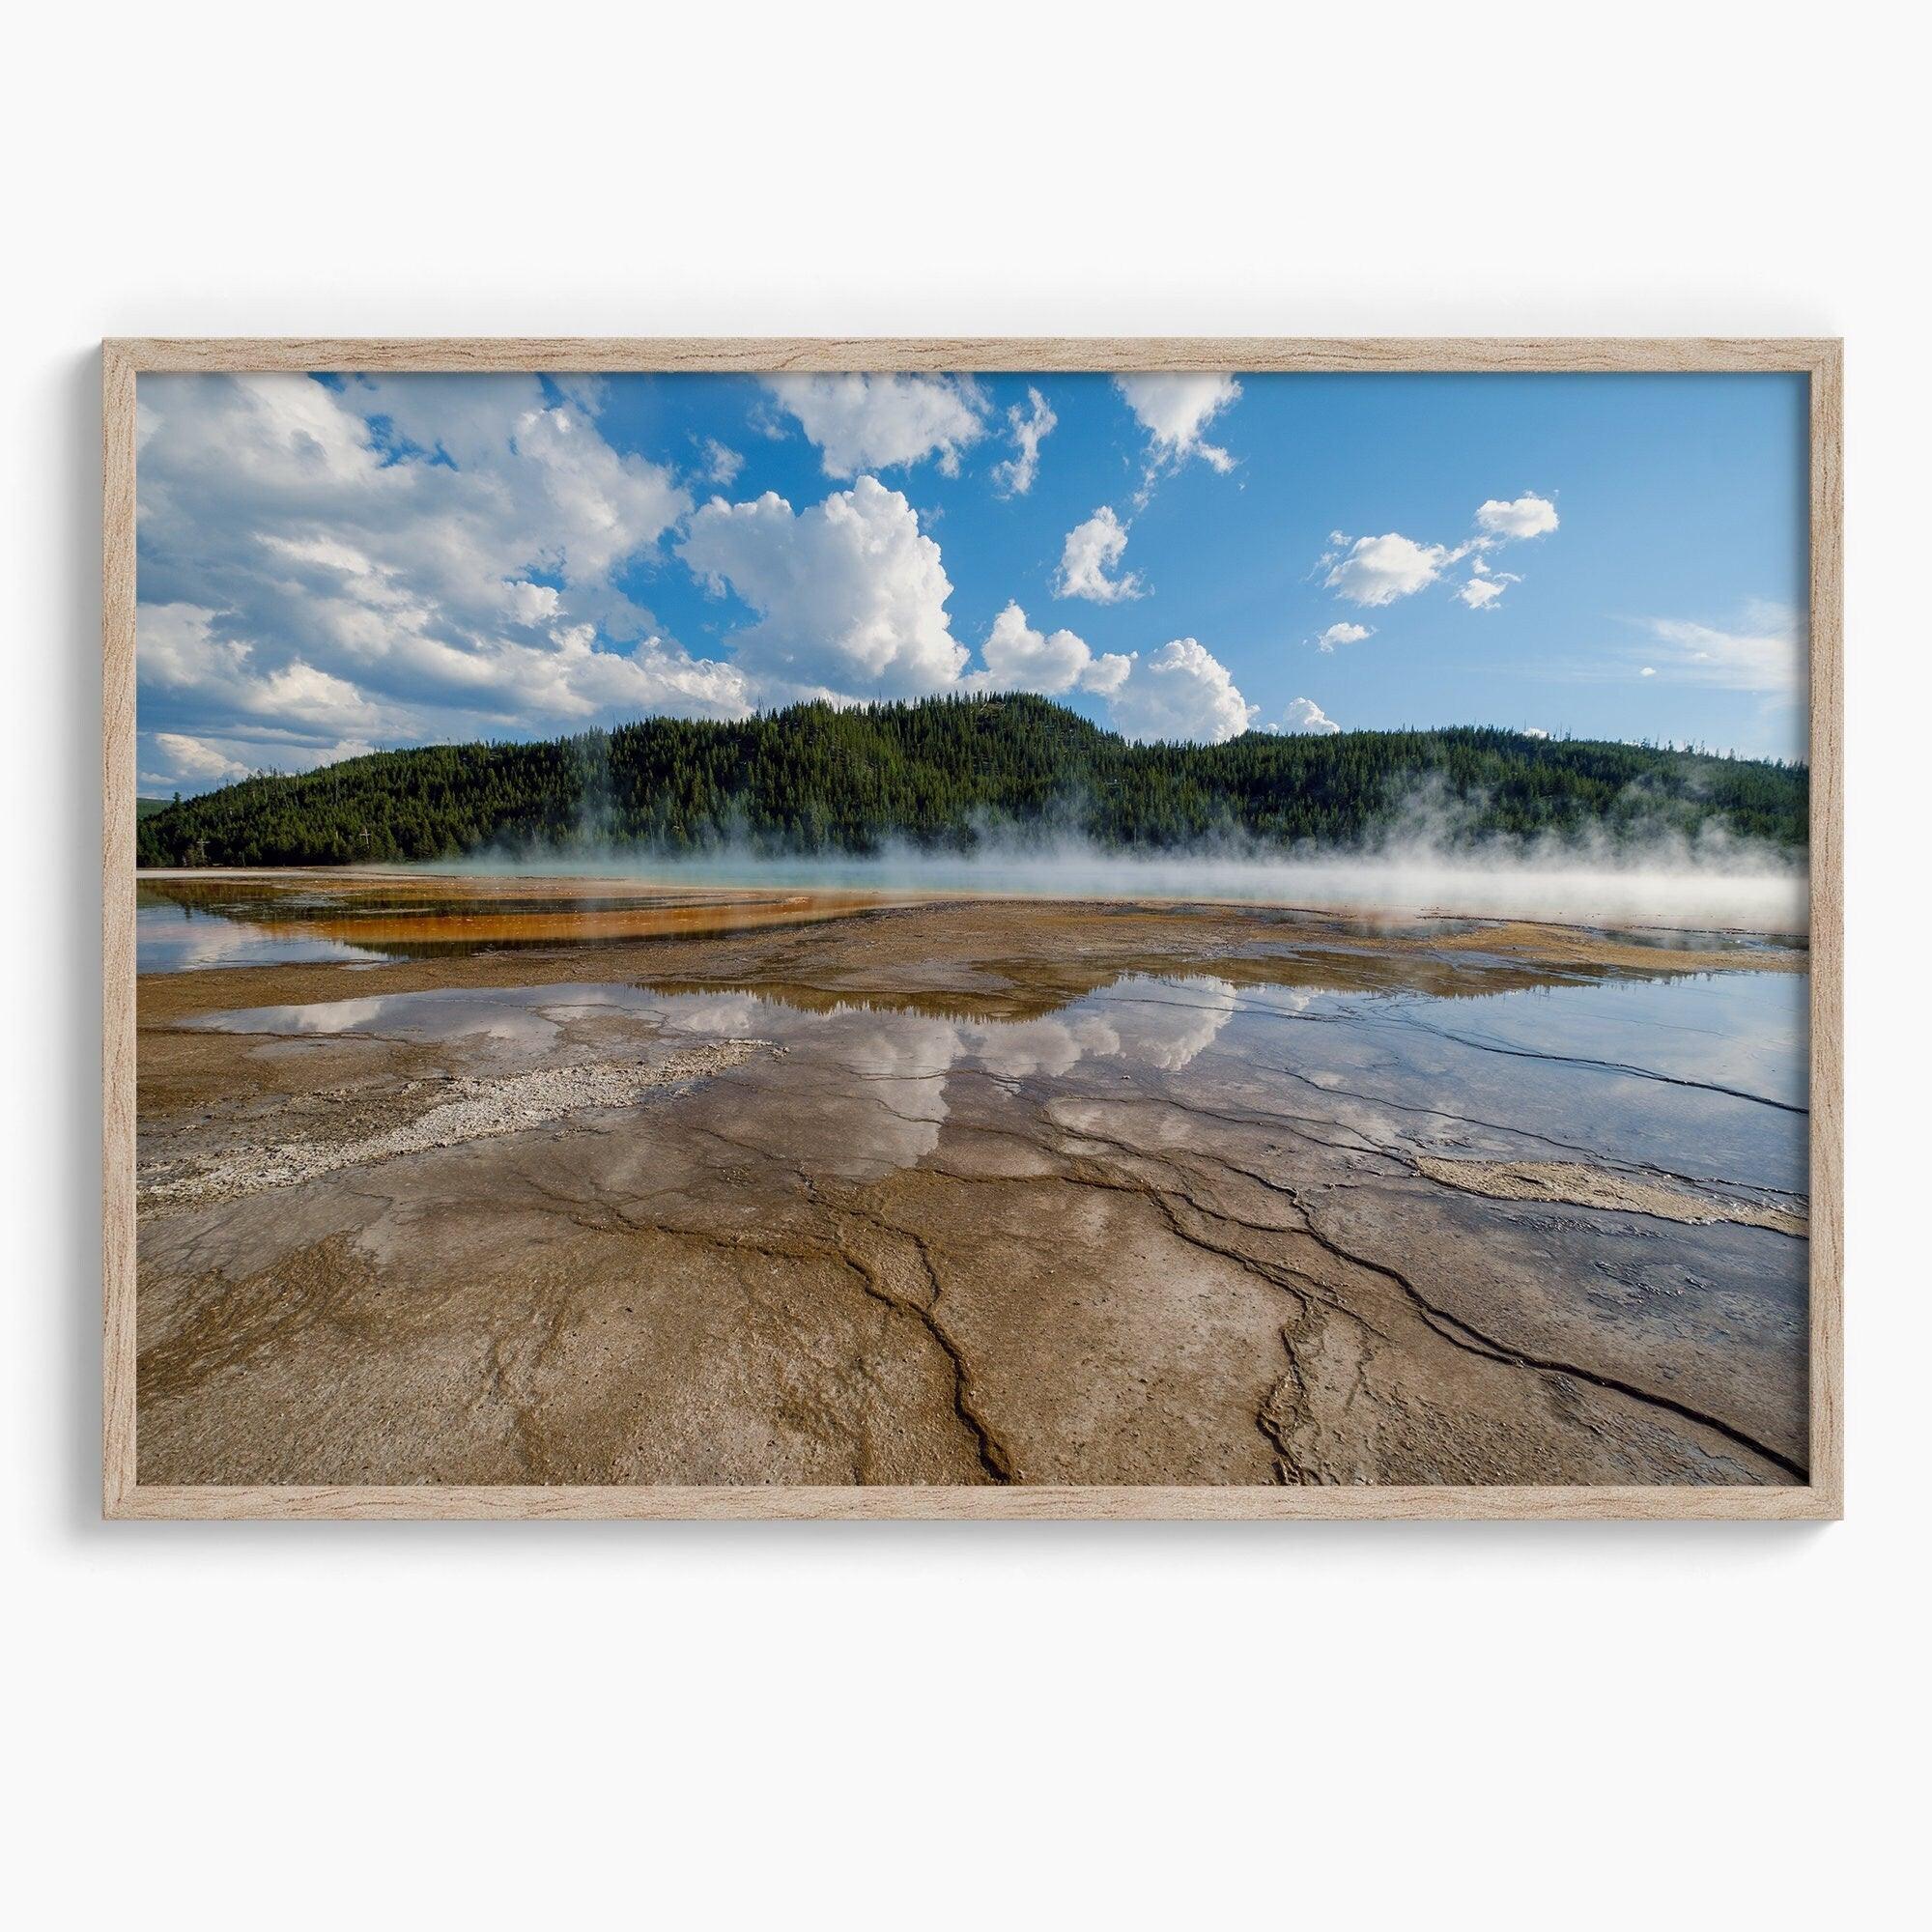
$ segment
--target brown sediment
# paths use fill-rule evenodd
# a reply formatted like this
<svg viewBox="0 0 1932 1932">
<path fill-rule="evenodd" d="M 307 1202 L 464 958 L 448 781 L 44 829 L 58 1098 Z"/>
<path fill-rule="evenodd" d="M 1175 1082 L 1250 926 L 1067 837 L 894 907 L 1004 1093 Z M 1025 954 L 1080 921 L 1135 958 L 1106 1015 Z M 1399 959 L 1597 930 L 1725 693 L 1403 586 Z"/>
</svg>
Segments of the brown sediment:
<svg viewBox="0 0 1932 1932">
<path fill-rule="evenodd" d="M 1051 1060 L 1048 1035 L 1073 1002 L 1096 1024 L 1180 1027 L 1238 1010 L 1267 988 L 1468 995 L 1608 978 L 1804 968 L 1801 948 L 1659 950 L 1627 938 L 1515 922 L 1365 923 L 1285 909 L 976 901 L 838 910 L 810 923 L 355 965 L 270 965 L 142 978 L 139 988 L 139 1460 L 142 1481 L 743 1483 L 1788 1482 L 1804 1463 L 1802 1310 L 1770 1316 L 1754 1243 L 1804 1231 L 1802 1214 L 1688 1179 L 1520 1155 L 1492 1119 L 1433 1084 L 1390 1103 L 1243 1060 Z M 349 1033 L 290 1038 L 196 1025 L 214 1012 L 457 989 L 522 989 L 596 981 L 678 993 L 754 993 L 811 1019 L 794 1047 L 664 1034 L 645 1016 L 569 1009 L 523 1060 L 486 1037 Z M 1675 1224 L 1605 1229 L 1569 1210 L 1605 1207 Z M 960 1028 L 1025 1047 L 960 1058 Z M 1642 1094 L 1661 1123 L 1689 1098 L 1662 1085 Z M 1423 1149 L 1391 1135 L 1442 1129 L 1472 1145 Z"/>
<path fill-rule="evenodd" d="M 172 903 L 233 914 L 274 936 L 327 938 L 370 950 L 593 943 L 681 935 L 700 936 L 813 923 L 909 901 L 900 895 L 719 888 L 671 890 L 629 880 L 579 882 L 532 875 L 400 874 L 377 871 L 338 873 L 318 868 L 268 874 L 220 871 L 154 871 L 141 874 L 142 883 Z"/>
<path fill-rule="evenodd" d="M 1692 1225 L 1722 1223 L 1766 1229 L 1801 1237 L 1808 1236 L 1808 1218 L 1788 1208 L 1708 1193 L 1681 1190 L 1630 1175 L 1571 1162 L 1497 1162 L 1419 1155 L 1414 1162 L 1419 1172 L 1443 1184 L 1492 1198 L 1548 1203 L 1633 1212 Z"/>
<path fill-rule="evenodd" d="M 860 892 L 814 895 L 807 889 L 774 886 L 712 886 L 672 884 L 631 875 L 593 876 L 528 869 L 497 872 L 370 867 L 142 868 L 137 882 L 209 902 L 250 901 L 265 909 L 287 903 L 292 896 L 348 906 L 362 903 L 438 906 L 466 903 L 519 903 L 542 907 L 586 901 L 634 900 L 643 905 L 772 902 L 812 896 L 872 900 L 893 895 Z"/>
<path fill-rule="evenodd" d="M 546 954 L 595 963 L 594 977 L 720 984 L 741 978 L 854 993 L 952 992 L 968 999 L 999 990 L 1008 968 L 1022 969 L 1030 990 L 1069 999 L 1122 972 L 1207 970 L 1252 983 L 1408 986 L 1427 991 L 1492 990 L 1609 975 L 1649 976 L 1734 970 L 1804 972 L 1809 959 L 1803 943 L 1766 937 L 1747 944 L 1661 945 L 1623 933 L 1523 921 L 1412 917 L 1382 922 L 1320 911 L 1207 903 L 929 898 L 854 894 L 656 894 L 633 883 L 412 879 L 408 889 L 432 906 L 448 894 L 464 903 L 425 914 L 440 938 L 459 939 L 475 901 L 500 898 L 528 908 L 502 922 L 507 939 L 534 937 L 557 901 L 623 893 L 646 926 L 587 950 L 581 930 L 546 943 L 492 948 L 472 927 L 477 951 L 356 967 L 355 991 L 372 994 L 426 987 L 525 983 Z M 148 975 L 141 985 L 157 1016 L 236 1004 L 287 1004 L 317 997 L 337 964 L 228 967 L 217 974 Z M 324 889 L 311 874 L 276 874 L 224 882 L 222 895 L 244 891 L 262 901 L 242 917 L 267 924 L 296 892 Z M 386 902 L 399 888 L 383 875 L 321 875 L 327 891 L 350 904 L 360 895 Z M 374 931 L 378 912 L 343 917 L 329 934 L 352 940 Z M 203 890 L 204 873 L 167 879 L 171 890 Z M 686 916 L 737 923 L 695 930 Z"/>
</svg>

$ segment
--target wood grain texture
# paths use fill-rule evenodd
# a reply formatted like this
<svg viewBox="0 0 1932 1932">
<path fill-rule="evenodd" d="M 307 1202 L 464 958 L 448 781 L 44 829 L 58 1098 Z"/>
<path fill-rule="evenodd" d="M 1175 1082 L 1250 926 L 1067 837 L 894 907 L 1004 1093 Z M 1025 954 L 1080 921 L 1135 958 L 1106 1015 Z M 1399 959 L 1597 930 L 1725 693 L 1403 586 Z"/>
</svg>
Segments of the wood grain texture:
<svg viewBox="0 0 1932 1932">
<path fill-rule="evenodd" d="M 1811 950 L 1810 1404 L 1811 1487 L 1831 1504 L 1825 1515 L 1843 1514 L 1843 715 L 1842 346 L 1834 343 L 1810 377 L 1810 466 L 1811 794 L 1810 816 Z"/>
<path fill-rule="evenodd" d="M 103 1511 L 114 1519 L 1837 1519 L 1843 1511 L 1842 344 L 1831 339 L 1608 338 L 1117 338 L 113 339 L 103 344 Z M 1804 372 L 1810 378 L 1811 814 L 1811 1070 L 1810 1483 L 1797 1488 L 1581 1487 L 1127 1488 L 162 1487 L 136 1483 L 134 773 L 135 715 L 135 384 L 139 373 L 272 371 L 1130 371 Z"/>
<path fill-rule="evenodd" d="M 135 1487 L 135 370 L 133 358 L 110 342 L 103 350 L 103 544 L 102 548 L 103 716 L 103 1031 L 102 1264 L 103 1277 L 103 1481 L 108 1513 Z"/>
<path fill-rule="evenodd" d="M 433 339 L 296 338 L 125 338 L 109 344 L 141 373 L 250 371 L 520 372 L 1066 372 L 1145 370 L 1362 372 L 1657 371 L 1735 372 L 1816 371 L 1835 363 L 1838 344 L 1814 338 L 1373 338 L 1351 339 L 1151 337 L 936 338 L 500 338 Z"/>
<path fill-rule="evenodd" d="M 1837 1516 L 1836 1505 L 1814 1487 L 1692 1487 L 1221 1486 L 1208 1487 L 998 1486 L 927 1487 L 323 1486 L 171 1487 L 149 1485 L 130 1489 L 108 1514 L 125 1518 L 203 1519 L 504 1519 L 683 1520 L 687 1519 L 1267 1520 L 1335 1519 L 1388 1520 L 1814 1520 Z"/>
</svg>

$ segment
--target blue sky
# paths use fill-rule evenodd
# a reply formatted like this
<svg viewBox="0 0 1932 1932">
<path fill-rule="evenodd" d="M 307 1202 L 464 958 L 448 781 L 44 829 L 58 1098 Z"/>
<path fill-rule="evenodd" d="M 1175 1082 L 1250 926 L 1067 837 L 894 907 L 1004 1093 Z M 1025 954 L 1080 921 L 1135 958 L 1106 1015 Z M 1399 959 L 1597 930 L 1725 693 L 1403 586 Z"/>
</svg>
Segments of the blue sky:
<svg viewBox="0 0 1932 1932">
<path fill-rule="evenodd" d="M 374 747 L 449 739 L 548 735 L 657 711 L 725 718 L 808 696 L 859 699 L 964 689 L 1037 689 L 1131 736 L 1220 740 L 1244 729 L 1314 730 L 1478 723 L 1582 736 L 1697 742 L 1757 755 L 1801 755 L 1804 740 L 1805 392 L 1800 376 L 1261 376 L 914 378 L 143 377 L 140 389 L 140 767 L 143 789 L 199 790 L 263 766 L 298 770 Z"/>
</svg>

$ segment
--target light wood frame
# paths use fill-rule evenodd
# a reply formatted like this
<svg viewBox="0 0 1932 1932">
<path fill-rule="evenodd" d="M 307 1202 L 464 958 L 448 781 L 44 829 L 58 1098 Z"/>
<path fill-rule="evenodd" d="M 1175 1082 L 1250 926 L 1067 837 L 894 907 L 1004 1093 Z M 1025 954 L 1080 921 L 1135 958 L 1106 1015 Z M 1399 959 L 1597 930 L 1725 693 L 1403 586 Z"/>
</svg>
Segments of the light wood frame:
<svg viewBox="0 0 1932 1932">
<path fill-rule="evenodd" d="M 1834 1519 L 1842 1516 L 1842 344 L 1836 339 L 1596 338 L 1486 339 L 1050 338 L 1037 339 L 139 339 L 103 342 L 103 1509 L 109 1518 L 1090 1518 Z M 1248 372 L 1802 372 L 1810 380 L 1811 896 L 1810 1481 L 1799 1487 L 1006 1487 L 142 1486 L 136 1471 L 135 954 L 135 380 L 142 372 L 1058 372 L 1164 370 Z"/>
</svg>

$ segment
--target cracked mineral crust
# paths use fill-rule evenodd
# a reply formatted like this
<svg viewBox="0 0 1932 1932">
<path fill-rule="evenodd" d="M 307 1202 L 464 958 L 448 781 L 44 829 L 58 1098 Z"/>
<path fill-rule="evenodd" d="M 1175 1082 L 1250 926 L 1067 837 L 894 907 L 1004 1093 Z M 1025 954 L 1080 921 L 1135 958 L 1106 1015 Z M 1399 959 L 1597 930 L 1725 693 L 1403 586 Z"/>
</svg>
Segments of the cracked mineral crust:
<svg viewBox="0 0 1932 1932">
<path fill-rule="evenodd" d="M 566 938 L 370 964 L 288 963 L 143 977 L 139 990 L 138 1465 L 143 1483 L 1034 1484 L 1784 1483 L 1804 1478 L 1806 1436 L 1804 952 L 1736 935 L 1645 937 L 1492 921 L 1350 920 L 1276 909 L 982 901 L 835 908 L 823 918 L 591 944 Z"/>
</svg>

